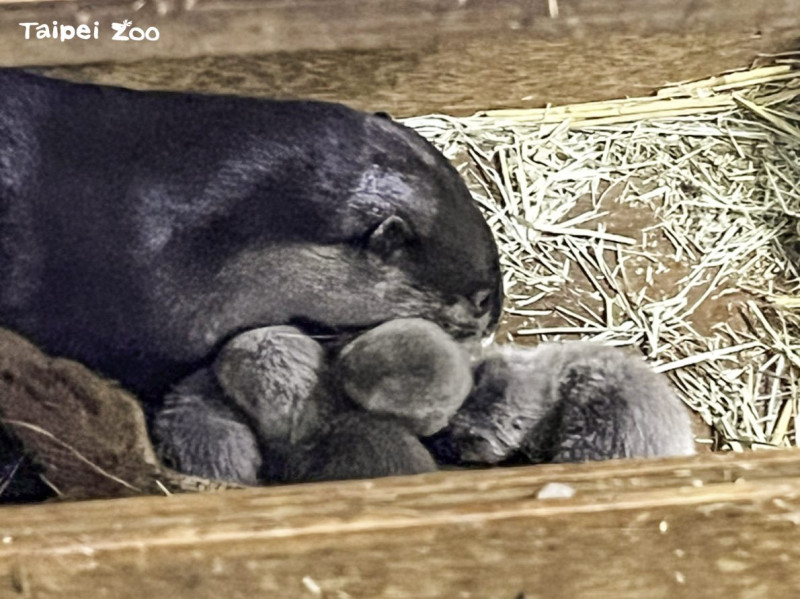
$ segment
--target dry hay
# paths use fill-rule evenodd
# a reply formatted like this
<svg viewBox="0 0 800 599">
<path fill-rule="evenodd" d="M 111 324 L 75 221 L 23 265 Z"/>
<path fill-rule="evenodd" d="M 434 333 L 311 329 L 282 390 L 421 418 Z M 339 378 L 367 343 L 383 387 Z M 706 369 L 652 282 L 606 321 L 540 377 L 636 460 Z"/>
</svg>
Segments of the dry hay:
<svg viewBox="0 0 800 599">
<path fill-rule="evenodd" d="M 658 371 L 668 373 L 682 399 L 712 428 L 712 438 L 698 440 L 722 449 L 793 446 L 799 444 L 797 383 L 800 376 L 800 261 L 795 253 L 800 196 L 800 60 L 786 55 L 767 67 L 669 87 L 652 97 L 530 110 L 491 111 L 463 119 L 432 115 L 403 121 L 436 144 L 459 168 L 491 225 L 499 245 L 509 299 L 501 328 L 503 338 L 521 343 L 580 338 L 612 345 L 637 347 Z"/>
</svg>

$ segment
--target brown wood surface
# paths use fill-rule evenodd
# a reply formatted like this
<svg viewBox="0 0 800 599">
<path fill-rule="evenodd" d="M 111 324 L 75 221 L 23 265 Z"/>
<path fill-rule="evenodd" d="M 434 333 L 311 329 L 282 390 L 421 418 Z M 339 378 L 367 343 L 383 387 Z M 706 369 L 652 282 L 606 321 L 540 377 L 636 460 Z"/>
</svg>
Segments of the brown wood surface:
<svg viewBox="0 0 800 599">
<path fill-rule="evenodd" d="M 647 36 L 658 32 L 685 33 L 786 29 L 796 27 L 800 10 L 799 0 L 772 0 L 763 3 L 746 0 L 521 0 L 146 0 L 137 3 L 124 0 L 79 1 L 3 2 L 1 31 L 3 61 L 13 60 L 17 64 L 45 64 L 107 59 L 130 60 L 151 56 L 189 56 L 217 54 L 384 47 L 418 45 L 448 38 L 466 40 L 475 35 L 499 35 L 522 30 L 530 37 L 558 39 L 594 36 L 610 31 Z M 141 26 L 157 25 L 163 32 L 159 42 L 134 44 L 104 39 L 87 43 L 33 42 L 21 45 L 19 21 L 74 23 L 100 21 L 101 25 L 126 18 Z M 558 6 L 557 17 L 549 6 Z"/>
<path fill-rule="evenodd" d="M 748 66 L 759 54 L 795 48 L 800 34 L 800 0 L 771 0 L 767 2 L 716 0 L 557 0 L 558 17 L 550 17 L 547 0 L 311 0 L 300 2 L 260 0 L 161 0 L 85 2 L 55 2 L 17 2 L 0 5 L 0 66 L 85 65 L 56 70 L 63 77 L 153 89 L 186 89 L 284 97 L 310 97 L 347 102 L 361 108 L 385 110 L 398 116 L 431 112 L 464 114 L 487 108 L 575 102 L 645 94 L 666 83 L 713 75 L 728 69 Z M 22 40 L 21 21 L 72 23 L 99 20 L 105 31 L 99 40 L 65 42 Z M 111 42 L 109 23 L 127 18 L 139 26 L 158 25 L 162 38 L 155 43 Z"/>
<path fill-rule="evenodd" d="M 183 59 L 161 59 L 130 63 L 111 63 L 50 68 L 47 73 L 65 78 L 146 89 L 187 90 L 286 98 L 306 97 L 343 102 L 365 110 L 383 110 L 397 117 L 440 112 L 462 116 L 489 108 L 530 107 L 646 95 L 667 83 L 716 75 L 724 71 L 750 65 L 759 54 L 784 50 L 792 41 L 782 37 L 755 37 L 749 34 L 732 35 L 725 33 L 688 36 L 660 35 L 644 38 L 613 35 L 555 43 L 527 38 L 520 34 L 501 43 L 493 39 L 473 40 L 466 44 L 449 42 L 421 50 L 401 49 L 319 52 L 250 56 L 217 56 Z"/>
<path fill-rule="evenodd" d="M 800 586 L 800 545 L 796 542 L 800 511 L 800 451 L 784 451 L 733 456 L 708 455 L 689 459 L 537 467 L 469 472 L 450 472 L 375 481 L 319 484 L 209 494 L 127 499 L 5 508 L 0 511 L 0 597 L 163 597 L 400 598 L 487 598 L 592 597 L 635 598 L 780 596 Z M 572 499 L 537 499 L 537 493 L 548 482 L 568 483 L 577 491 Z"/>
</svg>

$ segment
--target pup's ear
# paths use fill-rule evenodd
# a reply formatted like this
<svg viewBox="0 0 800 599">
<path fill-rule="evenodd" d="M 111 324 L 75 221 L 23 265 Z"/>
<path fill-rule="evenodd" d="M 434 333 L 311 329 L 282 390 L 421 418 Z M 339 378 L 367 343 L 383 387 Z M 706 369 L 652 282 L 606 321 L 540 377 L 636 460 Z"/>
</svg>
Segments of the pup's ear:
<svg viewBox="0 0 800 599">
<path fill-rule="evenodd" d="M 400 216 L 392 215 L 385 219 L 373 232 L 370 236 L 368 242 L 368 248 L 375 253 L 385 259 L 394 255 L 406 248 L 414 238 L 414 234 L 409 224 Z"/>
</svg>

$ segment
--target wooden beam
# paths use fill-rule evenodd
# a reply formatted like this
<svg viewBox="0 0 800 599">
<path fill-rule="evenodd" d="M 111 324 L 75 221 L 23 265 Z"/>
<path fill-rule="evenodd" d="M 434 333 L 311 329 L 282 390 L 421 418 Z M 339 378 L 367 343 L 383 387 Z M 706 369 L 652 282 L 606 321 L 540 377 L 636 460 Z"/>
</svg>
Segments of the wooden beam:
<svg viewBox="0 0 800 599">
<path fill-rule="evenodd" d="M 474 39 L 467 42 L 448 41 L 420 49 L 396 48 L 368 50 L 306 51 L 289 54 L 216 56 L 182 59 L 156 59 L 134 63 L 107 63 L 44 68 L 49 75 L 76 80 L 147 89 L 162 89 L 284 98 L 306 98 L 342 102 L 363 110 L 386 111 L 396 117 L 433 113 L 467 115 L 490 108 L 528 108 L 644 95 L 673 82 L 710 77 L 731 69 L 749 66 L 760 54 L 787 50 L 794 36 L 756 36 L 722 31 L 715 34 L 680 35 L 660 34 L 649 37 L 632 37 L 614 34 L 583 38 L 562 43 L 526 38 L 522 32 L 499 42 L 493 39 Z"/>
<path fill-rule="evenodd" d="M 574 39 L 611 33 L 632 35 L 675 34 L 763 32 L 796 28 L 800 17 L 800 0 L 772 0 L 767 3 L 720 0 L 459 0 L 313 0 L 296 1 L 260 0 L 146 0 L 136 3 L 120 0 L 97 2 L 60 1 L 22 2 L 5 0 L 0 19 L 0 65 L 62 64 L 101 61 L 131 61 L 155 57 L 185 57 L 207 55 L 422 46 L 448 39 L 469 42 L 473 36 L 489 36 L 500 42 L 503 35 L 521 31 L 530 39 Z M 66 25 L 100 22 L 101 39 L 84 41 L 23 40 L 22 22 L 50 23 L 54 20 Z M 112 42 L 111 23 L 131 19 L 139 27 L 157 26 L 162 34 L 157 42 Z"/>
<path fill-rule="evenodd" d="M 800 518 L 800 451 L 784 451 L 642 462 L 631 461 L 458 472 L 371 481 L 302 485 L 200 495 L 140 498 L 4 508 L 0 514 L 0 597 L 176 597 L 387 598 L 392 597 L 437 598 L 642 597 L 771 596 L 800 586 L 800 546 L 794 541 Z M 536 498 L 548 482 L 568 484 L 576 493 L 569 499 Z"/>
<path fill-rule="evenodd" d="M 668 83 L 711 76 L 727 70 L 749 66 L 759 55 L 795 48 L 800 28 L 800 0 L 777 0 L 767 3 L 714 0 L 557 0 L 558 17 L 550 17 L 547 0 L 414 0 L 374 0 L 356 3 L 352 0 L 198 2 L 188 9 L 178 2 L 144 1 L 135 5 L 114 0 L 89 6 L 66 1 L 7 5 L 0 13 L 0 66 L 51 65 L 47 73 L 77 80 L 148 89 L 189 90 L 287 98 L 305 97 L 344 102 L 366 110 L 384 110 L 398 117 L 435 112 L 463 115 L 490 108 L 533 107 L 642 95 Z M 98 20 L 105 29 L 99 40 L 65 42 L 24 40 L 20 21 L 76 23 L 79 18 L 89 22 Z M 157 25 L 162 32 L 159 42 L 112 42 L 108 31 L 111 21 L 131 18 L 137 26 Z"/>
</svg>

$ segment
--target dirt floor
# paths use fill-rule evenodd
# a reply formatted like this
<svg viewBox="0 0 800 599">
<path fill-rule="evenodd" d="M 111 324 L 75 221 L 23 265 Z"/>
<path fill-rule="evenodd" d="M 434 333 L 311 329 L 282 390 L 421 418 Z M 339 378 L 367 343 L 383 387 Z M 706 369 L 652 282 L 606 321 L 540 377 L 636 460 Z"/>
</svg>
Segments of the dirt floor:
<svg viewBox="0 0 800 599">
<path fill-rule="evenodd" d="M 549 341 L 585 339 L 642 354 L 654 369 L 669 376 L 679 396 L 696 413 L 699 446 L 737 450 L 796 446 L 800 371 L 800 298 L 800 262 L 796 251 L 800 210 L 800 62 L 792 58 L 787 63 L 670 87 L 655 96 L 535 110 L 490 111 L 463 118 L 429 115 L 404 120 L 440 148 L 460 170 L 497 238 L 506 285 L 507 301 L 497 340 L 525 345 Z"/>
<path fill-rule="evenodd" d="M 595 207 L 609 215 L 603 219 L 607 232 L 637 239 L 655 254 L 663 256 L 663 260 L 656 264 L 644 256 L 634 256 L 624 262 L 621 275 L 631 289 L 639 289 L 652 299 L 662 300 L 671 296 L 677 286 L 691 271 L 687 257 L 682 262 L 671 259 L 672 245 L 658 225 L 658 219 L 651 207 L 630 205 L 620 201 L 621 186 L 604 185 L 596 207 L 589 196 L 582 196 L 566 216 L 566 220 L 576 217 Z M 535 317 L 504 312 L 496 336 L 499 342 L 512 341 L 520 345 L 537 345 L 548 338 L 545 336 L 519 336 L 518 331 L 533 328 L 557 328 L 565 325 L 565 312 L 581 315 L 588 320 L 604 313 L 605 307 L 592 282 L 580 268 L 572 266 L 569 275 L 569 282 L 530 306 L 530 310 L 536 312 Z M 746 332 L 748 324 L 741 314 L 746 300 L 755 298 L 731 286 L 710 296 L 690 317 L 690 321 L 697 331 L 710 336 L 714 324 L 727 321 L 734 330 Z M 713 430 L 696 411 L 691 413 L 698 452 L 710 452 L 715 445 Z M 694 304 L 707 290 L 707 285 L 693 288 L 688 295 L 689 301 Z M 578 340 L 584 337 L 579 334 L 560 334 L 559 340 Z M 612 252 L 607 263 L 615 270 L 618 265 Z M 612 287 L 601 277 L 598 282 L 606 287 L 608 293 L 613 293 Z M 516 290 L 521 295 L 536 293 L 534 289 Z"/>
</svg>

